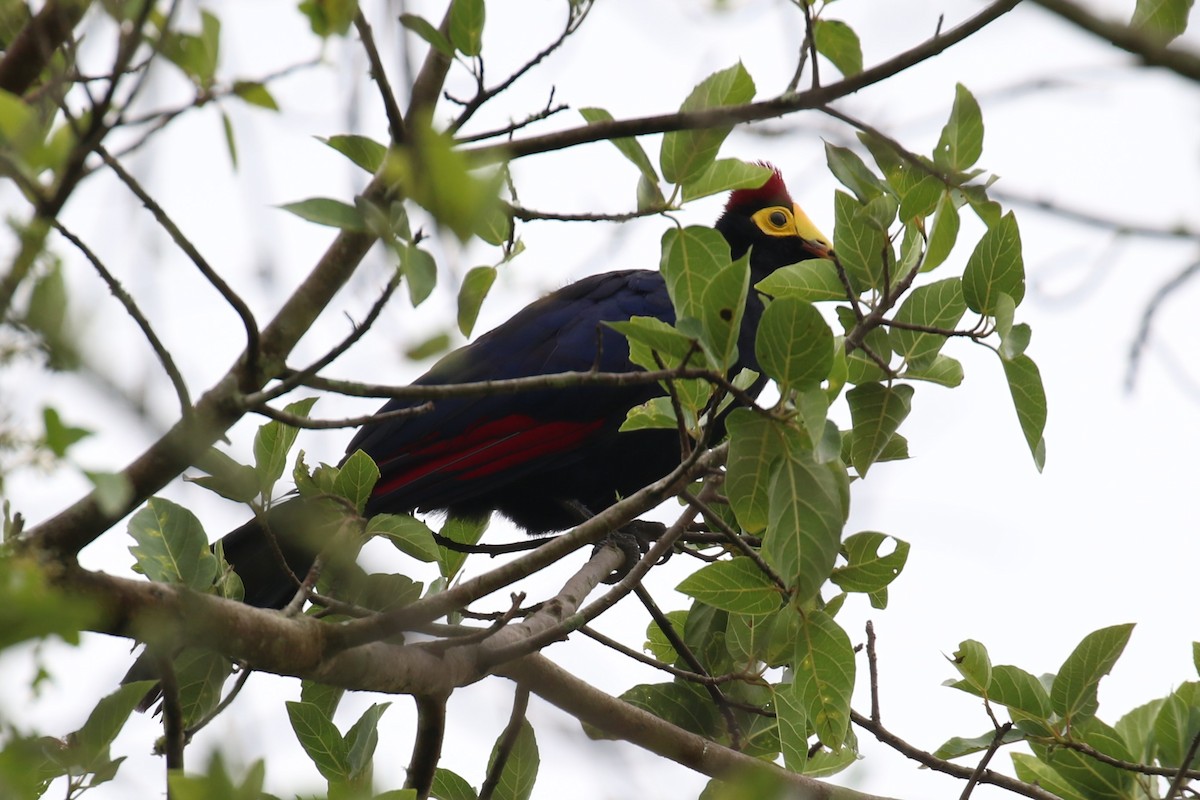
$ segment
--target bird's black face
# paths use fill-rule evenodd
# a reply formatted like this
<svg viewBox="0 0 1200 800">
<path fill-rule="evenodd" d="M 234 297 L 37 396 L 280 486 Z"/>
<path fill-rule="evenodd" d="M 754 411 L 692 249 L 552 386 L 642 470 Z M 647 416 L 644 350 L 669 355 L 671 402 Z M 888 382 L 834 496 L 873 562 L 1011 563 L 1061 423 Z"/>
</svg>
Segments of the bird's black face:
<svg viewBox="0 0 1200 800">
<path fill-rule="evenodd" d="M 832 253 L 832 244 L 816 227 L 797 204 L 777 204 L 758 208 L 731 208 L 718 220 L 715 227 L 724 235 L 730 246 L 732 258 L 738 259 L 751 250 L 751 269 L 756 275 L 763 276 L 783 266 L 812 258 L 828 258 Z"/>
</svg>

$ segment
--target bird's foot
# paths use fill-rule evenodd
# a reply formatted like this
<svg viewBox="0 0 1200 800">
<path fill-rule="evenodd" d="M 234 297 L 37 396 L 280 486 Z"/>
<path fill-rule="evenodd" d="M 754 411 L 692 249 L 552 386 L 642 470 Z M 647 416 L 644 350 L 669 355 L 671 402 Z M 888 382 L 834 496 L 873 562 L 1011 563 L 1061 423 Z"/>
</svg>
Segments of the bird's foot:
<svg viewBox="0 0 1200 800">
<path fill-rule="evenodd" d="M 604 584 L 615 584 L 624 578 L 667 529 L 663 523 L 645 520 L 634 520 L 610 534 L 605 541 L 596 545 L 596 550 L 610 543 L 619 548 L 624 557 L 623 563 L 610 575 L 603 580 Z M 670 556 L 669 552 L 662 558 L 663 562 Z"/>
</svg>

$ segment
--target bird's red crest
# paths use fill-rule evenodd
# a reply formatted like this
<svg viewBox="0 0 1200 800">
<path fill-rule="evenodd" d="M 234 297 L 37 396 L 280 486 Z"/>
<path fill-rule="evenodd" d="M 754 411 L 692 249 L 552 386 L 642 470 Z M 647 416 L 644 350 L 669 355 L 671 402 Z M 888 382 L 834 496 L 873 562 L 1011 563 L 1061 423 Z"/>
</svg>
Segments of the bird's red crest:
<svg viewBox="0 0 1200 800">
<path fill-rule="evenodd" d="M 731 193 L 725 208 L 726 212 L 740 208 L 762 208 L 773 205 L 792 206 L 793 202 L 778 168 L 766 162 L 758 162 L 758 165 L 772 170 L 772 174 L 761 187 L 750 189 L 738 189 Z"/>
</svg>

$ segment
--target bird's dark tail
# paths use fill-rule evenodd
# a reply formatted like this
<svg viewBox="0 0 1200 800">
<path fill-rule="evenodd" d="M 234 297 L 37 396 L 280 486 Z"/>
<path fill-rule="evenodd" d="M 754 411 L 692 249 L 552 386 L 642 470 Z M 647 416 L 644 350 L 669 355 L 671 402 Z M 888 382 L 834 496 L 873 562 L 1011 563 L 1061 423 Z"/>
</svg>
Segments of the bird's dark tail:
<svg viewBox="0 0 1200 800">
<path fill-rule="evenodd" d="M 320 546 L 309 533 L 313 527 L 312 508 L 304 500 L 296 499 L 277 504 L 267 513 L 265 520 L 256 517 L 220 539 L 224 556 L 244 585 L 243 602 L 259 608 L 284 608 L 295 594 L 299 584 L 310 570 Z M 157 679 L 159 674 L 153 659 L 144 652 L 124 676 L 122 683 Z M 139 710 L 147 711 L 162 694 L 156 686 L 139 704 Z"/>
</svg>

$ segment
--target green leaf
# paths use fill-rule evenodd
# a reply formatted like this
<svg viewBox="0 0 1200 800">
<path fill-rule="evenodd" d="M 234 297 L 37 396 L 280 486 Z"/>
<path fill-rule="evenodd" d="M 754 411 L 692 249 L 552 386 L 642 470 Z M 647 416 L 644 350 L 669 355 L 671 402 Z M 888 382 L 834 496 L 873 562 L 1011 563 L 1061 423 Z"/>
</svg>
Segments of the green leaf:
<svg viewBox="0 0 1200 800">
<path fill-rule="evenodd" d="M 1072 749 L 1048 747 L 1035 741 L 1030 744 L 1036 756 L 1053 767 L 1056 772 L 1091 800 L 1124 800 L 1137 796 L 1133 792 L 1135 785 L 1134 774 Z M 1071 738 L 1093 748 L 1104 755 L 1126 762 L 1131 761 L 1132 757 L 1121 738 L 1112 728 L 1095 718 L 1076 720 L 1071 726 Z"/>
<path fill-rule="evenodd" d="M 357 450 L 342 464 L 334 484 L 334 494 L 344 498 L 350 502 L 361 515 L 380 476 L 379 470 L 372 459 L 363 450 Z"/>
<path fill-rule="evenodd" d="M 1175 770 L 1182 768 L 1192 743 L 1200 733 L 1200 683 L 1186 682 L 1165 698 L 1154 721 L 1153 729 L 1159 762 L 1165 767 Z M 1195 768 L 1197 757 L 1194 753 L 1187 768 Z"/>
<path fill-rule="evenodd" d="M 324 39 L 334 35 L 345 36 L 348 32 L 358 9 L 358 0 L 302 0 L 299 4 L 299 9 L 308 19 L 313 32 Z"/>
<path fill-rule="evenodd" d="M 406 244 L 397 249 L 400 256 L 400 267 L 406 279 L 411 302 L 414 307 L 419 306 L 432 292 L 436 285 L 437 279 L 437 267 L 436 262 L 431 254 L 415 245 Z"/>
<path fill-rule="evenodd" d="M 272 111 L 278 111 L 279 107 L 269 90 L 263 83 L 255 81 L 235 81 L 232 88 L 234 94 L 241 99 L 249 104 Z"/>
<path fill-rule="evenodd" d="M 310 222 L 336 228 L 350 232 L 365 232 L 367 227 L 359 211 L 353 206 L 331 198 L 310 198 L 305 200 L 281 205 L 279 208 L 294 214 Z"/>
<path fill-rule="evenodd" d="M 774 298 L 793 297 L 811 302 L 826 300 L 846 300 L 846 291 L 837 272 L 836 264 L 827 259 L 810 259 L 775 270 L 755 286 L 758 290 Z"/>
<path fill-rule="evenodd" d="M 301 703 L 316 705 L 327 718 L 331 719 L 345 693 L 345 689 L 305 680 L 301 682 Z"/>
<path fill-rule="evenodd" d="M 908 542 L 879 532 L 865 531 L 848 536 L 842 543 L 841 552 L 847 562 L 846 566 L 835 569 L 830 579 L 845 592 L 873 593 L 888 586 L 901 572 L 907 560 L 910 547 Z M 888 553 L 882 551 L 889 541 L 895 544 Z"/>
<path fill-rule="evenodd" d="M 683 229 L 670 228 L 663 236 L 662 245 L 661 271 L 678 318 L 677 328 L 694 333 L 686 327 L 689 319 L 698 322 L 698 337 L 711 361 L 722 368 L 729 366 L 734 361 L 749 282 L 749 270 L 747 257 L 730 264 L 729 247 L 723 236 L 712 228 L 691 226 Z"/>
<path fill-rule="evenodd" d="M 845 186 L 852 191 L 859 202 L 865 204 L 888 192 L 888 188 L 883 183 L 870 169 L 857 154 L 847 148 L 837 146 L 825 142 L 825 152 L 828 166 L 835 177 Z"/>
<path fill-rule="evenodd" d="M 716 159 L 701 173 L 683 186 L 683 200 L 688 201 L 728 191 L 745 188 L 757 188 L 763 186 L 773 171 L 768 167 L 742 161 L 737 158 Z"/>
<path fill-rule="evenodd" d="M 679 659 L 679 655 L 663 630 L 654 620 L 647 624 L 646 638 L 643 648 L 651 653 L 658 660 L 672 665 Z M 685 630 L 688 613 L 685 609 L 666 612 L 666 617 L 676 631 Z"/>
<path fill-rule="evenodd" d="M 852 421 L 850 457 L 852 464 L 860 477 L 865 477 L 871 465 L 875 462 L 910 411 L 913 387 L 903 384 L 888 387 L 878 383 L 864 383 L 848 391 L 845 396 L 850 409 Z"/>
<path fill-rule="evenodd" d="M 343 155 L 356 165 L 367 172 L 373 174 L 380 170 L 383 165 L 387 152 L 387 147 L 367 137 L 359 135 L 335 135 L 328 137 L 317 137 L 321 142 Z"/>
<path fill-rule="evenodd" d="M 800 390 L 815 388 L 828 377 L 833 365 L 833 334 L 821 313 L 810 303 L 795 297 L 783 297 L 770 301 L 762 315 L 756 337 L 756 356 L 764 372 L 786 388 Z"/>
<path fill-rule="evenodd" d="M 167 782 L 170 796 L 175 800 L 253 800 L 262 800 L 265 796 L 262 789 L 265 778 L 265 762 L 258 760 L 248 768 L 245 776 L 240 783 L 235 784 L 225 765 L 219 750 L 214 752 L 208 766 L 206 775 L 186 774 L 178 770 L 168 771 Z"/>
<path fill-rule="evenodd" d="M 469 57 L 479 56 L 482 48 L 482 35 L 485 22 L 486 10 L 484 0 L 453 0 L 450 10 L 449 39 L 458 51 Z"/>
<path fill-rule="evenodd" d="M 1142 763 L 1152 763 L 1155 757 L 1158 745 L 1154 733 L 1155 724 L 1166 698 L 1158 698 L 1135 708 L 1129 711 L 1118 720 L 1114 727 L 1133 756 L 1134 761 Z"/>
<path fill-rule="evenodd" d="M 1033 675 L 1017 667 L 1009 665 L 997 665 L 992 668 L 991 679 L 988 695 L 991 700 L 1007 707 L 1011 710 L 1018 710 L 1038 719 L 1045 720 L 1051 715 L 1051 703 L 1046 687 Z"/>
<path fill-rule="evenodd" d="M 486 266 L 478 266 L 468 271 L 461 284 L 458 296 L 458 313 L 457 317 L 459 330 L 466 336 L 470 335 L 477 320 L 481 306 L 496 278 L 498 272 L 494 267 Z"/>
<path fill-rule="evenodd" d="M 653 165 L 645 151 L 635 137 L 619 137 L 609 140 L 618 150 L 624 156 L 637 167 L 651 194 L 648 200 L 657 200 L 659 205 L 664 202 L 661 192 L 658 187 L 658 176 Z M 613 115 L 605 109 L 591 107 L 579 109 L 579 113 L 589 125 L 613 121 Z"/>
<path fill-rule="evenodd" d="M 1014 215 L 1010 211 L 997 224 L 986 231 L 969 258 L 963 274 L 963 296 L 969 308 L 981 314 L 995 314 L 1000 293 L 1009 295 L 1018 306 L 1025 293 L 1025 280 L 1019 229 Z"/>
<path fill-rule="evenodd" d="M 702 689 L 693 684 L 679 683 L 660 684 L 643 684 L 635 686 L 620 695 L 621 699 L 634 706 L 657 716 L 675 725 L 702 736 L 715 736 L 722 729 L 718 714 L 708 694 Z"/>
<path fill-rule="evenodd" d="M 899 212 L 900 221 L 908 222 L 914 219 L 926 217 L 934 212 L 942 198 L 946 196 L 946 186 L 939 178 L 928 174 L 906 189 L 902 196 Z"/>
<path fill-rule="evenodd" d="M 809 722 L 814 728 L 821 743 L 832 750 L 838 750 L 846 739 L 850 718 L 850 700 L 855 681 L 855 660 L 853 647 L 847 634 L 830 616 L 818 609 L 803 615 L 793 667 L 794 690 L 806 710 Z"/>
<path fill-rule="evenodd" d="M 967 308 L 963 298 L 961 279 L 954 277 L 917 287 L 907 296 L 895 316 L 897 322 L 950 331 L 954 330 Z M 902 355 L 910 364 L 931 362 L 946 342 L 947 337 L 940 334 L 910 330 L 900 327 L 893 327 L 890 331 L 890 340 L 894 350 Z"/>
<path fill-rule="evenodd" d="M 842 265 L 857 290 L 863 291 L 867 288 L 882 289 L 882 261 L 885 251 L 890 249 L 887 234 L 877 226 L 869 222 L 860 211 L 864 208 L 853 197 L 839 190 L 835 194 L 835 217 L 834 234 L 835 250 Z"/>
<path fill-rule="evenodd" d="M 523 720 L 514 744 L 508 752 L 492 797 L 496 800 L 528 800 L 532 793 L 540 764 L 540 757 L 533 729 L 527 721 Z M 489 758 L 488 769 L 489 775 L 493 771 L 496 759 L 499 755 L 502 742 L 498 739 Z"/>
<path fill-rule="evenodd" d="M 77 748 L 79 764 L 89 771 L 109 761 L 109 747 L 123 727 L 134 709 L 155 683 L 152 681 L 138 681 L 121 686 L 118 690 L 102 698 L 93 709 L 85 723 L 73 736 L 73 746 Z"/>
<path fill-rule="evenodd" d="M 997 732 L 993 730 L 979 736 L 970 738 L 953 737 L 941 745 L 934 753 L 934 757 L 948 760 L 972 754 L 986 751 L 993 746 Z M 1015 729 L 1011 729 L 1004 734 L 1001 740 L 1002 744 L 1009 744 L 1025 740 L 1025 733 Z"/>
<path fill-rule="evenodd" d="M 707 604 L 727 611 L 754 616 L 762 616 L 778 610 L 782 599 L 779 589 L 750 558 L 738 557 L 728 561 L 718 561 L 702 567 L 679 584 L 675 590 L 693 597 Z"/>
<path fill-rule="evenodd" d="M 962 365 L 957 360 L 939 353 L 931 362 L 911 365 L 899 376 L 905 379 L 926 381 L 951 388 L 956 387 L 962 383 L 964 376 Z"/>
<path fill-rule="evenodd" d="M 935 163 L 944 168 L 956 171 L 965 171 L 975 164 L 982 153 L 984 128 L 980 109 L 972 94 L 961 84 L 957 84 L 955 98 L 950 117 L 942 132 L 934 153 Z"/>
<path fill-rule="evenodd" d="M 973 640 L 963 640 L 950 660 L 976 695 L 987 697 L 992 677 L 992 666 L 985 647 L 980 642 Z"/>
<path fill-rule="evenodd" d="M 846 77 L 851 77 L 861 72 L 863 67 L 863 57 L 859 37 L 849 25 L 839 20 L 818 18 L 813 21 L 813 30 L 814 42 L 818 52 L 825 57 Z"/>
<path fill-rule="evenodd" d="M 960 215 L 949 193 L 943 193 L 938 202 L 930 232 L 924 258 L 921 267 L 922 271 L 932 270 L 943 263 L 949 255 L 955 245 L 960 227 Z"/>
<path fill-rule="evenodd" d="M 1023 355 L 1011 360 L 1002 360 L 1003 366 L 1020 424 L 1039 471 L 1044 467 L 1045 457 L 1045 442 L 1043 436 L 1047 415 L 1046 397 L 1039 370 L 1034 362 L 1028 356 Z"/>
<path fill-rule="evenodd" d="M 414 14 L 406 13 L 400 15 L 399 20 L 402 26 L 413 32 L 437 51 L 448 58 L 453 58 L 455 52 L 454 47 L 438 28 L 422 17 Z"/>
<path fill-rule="evenodd" d="M 1159 44 L 1165 44 L 1184 33 L 1187 27 L 1189 16 L 1194 0 L 1137 0 L 1130 24 L 1134 31 L 1151 38 Z"/>
<path fill-rule="evenodd" d="M 154 497 L 129 520 L 128 531 L 138 544 L 130 548 L 142 572 L 155 581 L 180 584 L 202 592 L 212 586 L 217 572 L 217 562 L 211 551 L 202 525 L 191 511 L 162 498 Z"/>
<path fill-rule="evenodd" d="M 664 178 L 671 183 L 684 185 L 696 179 L 706 171 L 715 159 L 722 143 L 732 129 L 730 125 L 699 130 L 672 131 L 664 135 L 660 157 L 660 164 Z M 738 64 L 712 74 L 695 87 L 681 106 L 680 112 L 685 113 L 726 106 L 743 104 L 752 100 L 755 93 L 754 83 L 742 64 Z"/>
<path fill-rule="evenodd" d="M 99 508 L 106 514 L 115 515 L 125 513 L 127 505 L 132 501 L 134 492 L 133 487 L 129 480 L 124 474 L 117 472 L 102 472 L 85 471 L 85 475 L 94 487 L 94 498 Z"/>
<path fill-rule="evenodd" d="M 227 658 L 213 652 L 187 647 L 173 662 L 179 689 L 179 696 L 185 727 L 190 727 L 213 711 L 221 699 L 222 690 L 226 680 L 232 672 L 232 662 Z"/>
<path fill-rule="evenodd" d="M 456 516 L 450 516 L 438 533 L 443 537 L 460 544 L 473 545 L 479 542 L 488 525 L 489 517 L 475 518 L 475 519 Z M 463 552 L 453 551 L 439 544 L 440 561 L 443 576 L 448 579 L 452 579 L 461 567 L 468 554 Z"/>
<path fill-rule="evenodd" d="M 347 733 L 344 738 L 347 748 L 347 758 L 350 780 L 357 781 L 369 778 L 374 754 L 378 741 L 378 724 L 382 714 L 391 706 L 391 702 L 373 704 L 364 712 Z"/>
<path fill-rule="evenodd" d="M 807 764 L 809 748 L 808 736 L 809 722 L 806 706 L 792 686 L 782 685 L 774 688 L 774 706 L 778 723 L 779 740 L 785 765 L 789 771 L 802 773 Z"/>
<path fill-rule="evenodd" d="M 368 520 L 366 530 L 368 536 L 384 536 L 399 550 L 421 561 L 428 562 L 436 562 L 439 558 L 439 549 L 431 531 L 425 523 L 408 514 L 376 514 Z"/>
<path fill-rule="evenodd" d="M 1200 675 L 1200 642 L 1192 642 L 1192 653 L 1193 665 Z"/>
<path fill-rule="evenodd" d="M 798 432 L 788 427 L 783 422 L 754 413 L 744 408 L 736 408 L 730 412 L 726 424 L 730 439 L 725 490 L 738 521 L 748 532 L 757 533 L 767 526 L 769 518 L 769 498 L 774 464 L 794 447 L 800 446 L 796 439 Z"/>
<path fill-rule="evenodd" d="M 1087 635 L 1066 659 L 1055 677 L 1050 695 L 1053 710 L 1070 726 L 1075 720 L 1093 716 L 1098 708 L 1097 690 L 1101 678 L 1109 673 L 1126 646 L 1133 629 L 1133 624 L 1124 624 L 1100 629 Z"/>
<path fill-rule="evenodd" d="M 474 169 L 465 152 L 457 148 L 452 136 L 434 128 L 428 117 L 422 117 L 409 124 L 410 145 L 390 153 L 383 173 L 399 187 L 400 191 L 429 212 L 439 224 L 446 227 L 464 242 L 482 230 L 490 230 L 494 227 L 496 207 L 500 205 L 499 192 L 504 180 L 503 170 L 499 168 L 482 171 Z M 458 8 L 460 1 L 456 0 L 452 8 Z"/>
<path fill-rule="evenodd" d="M 333 783 L 349 781 L 351 777 L 349 762 L 349 747 L 325 711 L 313 704 L 289 701 L 286 706 L 291 726 L 304 750 L 323 777 Z"/>
<path fill-rule="evenodd" d="M 57 635 L 70 644 L 78 644 L 78 632 L 97 620 L 102 609 L 95 603 L 81 596 L 69 595 L 49 584 L 41 568 L 30 560 L 7 556 L 0 558 L 0 651 L 14 644 L 30 639 Z"/>
<path fill-rule="evenodd" d="M 1022 781 L 1040 786 L 1062 800 L 1096 800 L 1082 792 L 1066 780 L 1057 770 L 1032 755 L 1021 753 L 1012 753 L 1011 756 L 1017 776 Z"/>
<path fill-rule="evenodd" d="M 253 448 L 255 459 L 255 471 L 258 476 L 260 492 L 265 499 L 269 499 L 274 485 L 282 475 L 287 463 L 288 454 L 298 434 L 298 429 L 277 421 L 271 421 L 260 427 L 255 437 Z M 311 397 L 288 404 L 284 409 L 288 413 L 307 417 L 317 398 Z"/>
<path fill-rule="evenodd" d="M 478 795 L 468 782 L 462 777 L 447 769 L 438 767 L 435 772 L 429 796 L 438 800 L 478 800 Z"/>
<path fill-rule="evenodd" d="M 45 433 L 43 441 L 53 454 L 59 458 L 65 457 L 67 450 L 75 443 L 93 434 L 90 430 L 66 425 L 62 421 L 56 409 L 45 405 L 42 412 Z"/>
<path fill-rule="evenodd" d="M 839 548 L 842 528 L 845 522 L 847 489 L 845 470 L 839 465 L 819 464 L 802 455 L 790 454 L 779 460 L 769 491 L 769 517 L 762 548 L 763 554 L 788 584 L 796 589 L 796 603 L 803 603 L 815 597 L 830 574 Z"/>
</svg>

